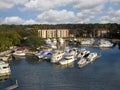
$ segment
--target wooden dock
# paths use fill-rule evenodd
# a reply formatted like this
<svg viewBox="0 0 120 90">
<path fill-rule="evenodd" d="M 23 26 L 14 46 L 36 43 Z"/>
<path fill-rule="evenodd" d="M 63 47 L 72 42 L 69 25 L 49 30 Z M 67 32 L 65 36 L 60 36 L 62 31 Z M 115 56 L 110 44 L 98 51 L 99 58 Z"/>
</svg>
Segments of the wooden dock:
<svg viewBox="0 0 120 90">
<path fill-rule="evenodd" d="M 17 88 L 18 88 L 18 82 L 17 79 L 15 84 L 8 87 L 2 90 L 13 90 Z"/>
</svg>

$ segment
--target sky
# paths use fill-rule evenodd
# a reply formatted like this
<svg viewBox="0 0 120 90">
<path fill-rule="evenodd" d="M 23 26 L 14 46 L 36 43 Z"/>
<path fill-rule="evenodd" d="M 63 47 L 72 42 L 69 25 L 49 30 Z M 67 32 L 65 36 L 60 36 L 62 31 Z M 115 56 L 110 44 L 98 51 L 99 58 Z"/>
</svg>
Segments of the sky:
<svg viewBox="0 0 120 90">
<path fill-rule="evenodd" d="M 18 25 L 20 24 L 24 25 L 35 24 L 67 24 L 88 23 L 116 23 L 120 24 L 120 0 L 0 0 L 0 24 L 14 24 Z"/>
</svg>

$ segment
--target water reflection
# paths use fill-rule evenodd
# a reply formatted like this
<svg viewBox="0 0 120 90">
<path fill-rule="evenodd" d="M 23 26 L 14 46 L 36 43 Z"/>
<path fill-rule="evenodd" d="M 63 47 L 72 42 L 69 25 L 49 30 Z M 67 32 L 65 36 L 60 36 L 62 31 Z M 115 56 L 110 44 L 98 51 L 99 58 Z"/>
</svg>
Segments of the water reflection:
<svg viewBox="0 0 120 90">
<path fill-rule="evenodd" d="M 38 64 L 42 62 L 42 60 L 40 60 L 37 58 L 33 56 L 26 56 L 26 60 L 28 64 L 30 64 L 34 65 Z"/>
<path fill-rule="evenodd" d="M 0 82 L 4 82 L 10 79 L 10 75 L 3 75 L 5 76 L 0 76 Z"/>
<path fill-rule="evenodd" d="M 118 43 L 118 48 L 120 51 L 120 43 Z"/>
<path fill-rule="evenodd" d="M 59 69 L 70 68 L 74 68 L 74 62 L 71 62 L 73 63 L 63 65 L 57 64 L 53 64 L 52 66 L 57 69 L 61 68 Z"/>
</svg>

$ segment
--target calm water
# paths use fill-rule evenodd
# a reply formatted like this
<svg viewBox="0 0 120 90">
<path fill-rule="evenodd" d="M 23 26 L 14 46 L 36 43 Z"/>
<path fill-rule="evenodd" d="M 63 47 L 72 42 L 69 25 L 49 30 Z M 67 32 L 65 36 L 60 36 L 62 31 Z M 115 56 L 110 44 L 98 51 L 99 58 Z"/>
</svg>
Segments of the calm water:
<svg viewBox="0 0 120 90">
<path fill-rule="evenodd" d="M 12 72 L 11 79 L 4 81 L 0 82 L 0 89 L 1 89 L 14 83 L 12 82 L 18 79 L 19 87 L 17 90 L 120 90 L 120 50 L 118 46 L 118 45 L 113 48 L 102 50 L 94 48 L 87 48 L 88 50 L 98 52 L 98 53 L 101 52 L 102 56 L 94 62 L 81 69 L 79 69 L 76 63 L 77 63 L 77 61 L 71 65 L 67 67 L 65 65 L 64 67 L 54 64 L 49 63 L 51 62 L 47 62 L 45 61 L 39 62 L 35 59 L 30 58 L 30 57 L 18 59 L 11 62 L 10 64 Z"/>
</svg>

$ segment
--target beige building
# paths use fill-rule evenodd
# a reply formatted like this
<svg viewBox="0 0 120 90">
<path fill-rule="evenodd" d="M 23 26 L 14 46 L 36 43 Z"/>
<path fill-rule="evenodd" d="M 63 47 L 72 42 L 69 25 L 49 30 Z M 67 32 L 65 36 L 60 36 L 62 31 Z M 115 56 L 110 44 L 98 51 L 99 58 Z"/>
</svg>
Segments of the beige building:
<svg viewBox="0 0 120 90">
<path fill-rule="evenodd" d="M 98 29 L 97 32 L 97 36 L 100 37 L 107 37 L 109 32 L 111 32 L 107 29 Z"/>
<path fill-rule="evenodd" d="M 56 38 L 63 37 L 61 38 L 69 37 L 69 30 L 67 29 L 39 29 L 38 32 L 38 36 L 42 38 Z"/>
</svg>

